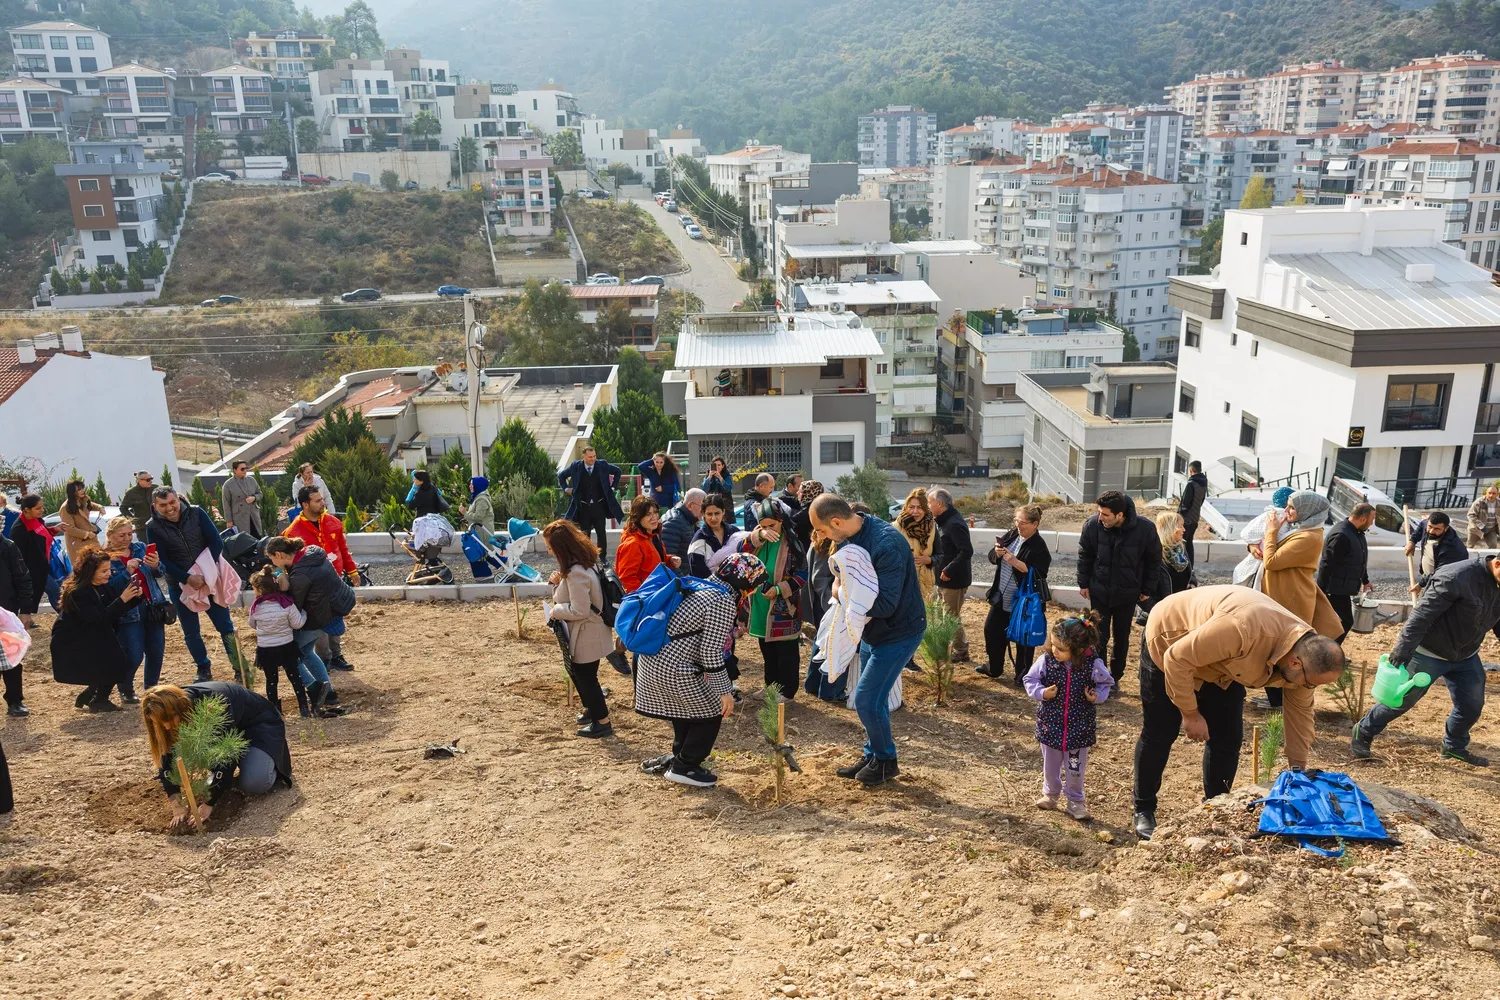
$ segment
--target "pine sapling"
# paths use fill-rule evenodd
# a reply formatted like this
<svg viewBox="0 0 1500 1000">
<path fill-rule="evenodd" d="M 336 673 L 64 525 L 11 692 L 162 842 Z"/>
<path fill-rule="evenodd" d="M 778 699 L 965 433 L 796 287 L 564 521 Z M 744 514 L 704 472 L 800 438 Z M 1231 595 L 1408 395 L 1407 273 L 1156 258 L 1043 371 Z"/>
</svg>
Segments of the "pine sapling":
<svg viewBox="0 0 1500 1000">
<path fill-rule="evenodd" d="M 1325 686 L 1324 690 L 1331 696 L 1351 722 L 1357 722 L 1363 715 L 1363 693 L 1361 689 L 1361 679 L 1356 676 L 1350 662 L 1346 660 L 1341 673 L 1336 682 Z"/>
<path fill-rule="evenodd" d="M 1262 728 L 1262 733 L 1259 749 L 1260 756 L 1259 767 L 1269 781 L 1274 772 L 1276 761 L 1284 742 L 1284 720 L 1281 712 L 1271 712 L 1266 718 Z"/>
<path fill-rule="evenodd" d="M 227 700 L 218 695 L 197 700 L 180 725 L 174 751 L 175 755 L 187 777 L 194 801 L 201 801 L 207 793 L 211 772 L 239 760 L 250 746 L 246 735 L 231 726 Z"/>
<path fill-rule="evenodd" d="M 767 684 L 764 690 L 764 700 L 757 712 L 757 719 L 764 736 L 772 748 L 771 757 L 775 778 L 775 795 L 778 804 L 781 796 L 785 774 L 785 763 L 779 749 L 782 742 L 783 731 L 784 707 L 781 702 L 781 690 L 779 684 Z"/>
<path fill-rule="evenodd" d="M 936 694 L 936 703 L 941 706 L 947 693 L 951 691 L 954 675 L 954 669 L 950 653 L 950 647 L 961 625 L 961 620 L 950 613 L 942 603 L 934 602 L 927 607 L 927 625 L 918 651 L 926 663 Z"/>
</svg>

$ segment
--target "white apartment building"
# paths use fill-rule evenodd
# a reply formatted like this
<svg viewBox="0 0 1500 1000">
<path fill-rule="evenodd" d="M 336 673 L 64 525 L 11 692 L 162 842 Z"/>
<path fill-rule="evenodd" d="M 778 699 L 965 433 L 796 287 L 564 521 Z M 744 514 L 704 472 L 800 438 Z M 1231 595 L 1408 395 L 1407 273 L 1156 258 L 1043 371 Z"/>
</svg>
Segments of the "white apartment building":
<svg viewBox="0 0 1500 1000">
<path fill-rule="evenodd" d="M 1271 129 L 1246 128 L 1212 133 L 1191 140 L 1185 176 L 1194 201 L 1202 206 L 1204 222 L 1215 219 L 1231 208 L 1238 208 L 1252 178 L 1259 177 L 1272 188 L 1273 202 L 1281 205 L 1294 198 L 1296 182 L 1301 178 L 1297 170 L 1303 150 L 1313 148 L 1313 138 Z"/>
<path fill-rule="evenodd" d="M 65 140 L 69 100 L 72 96 L 68 91 L 39 79 L 18 76 L 0 81 L 0 143 L 16 142 L 33 136 Z"/>
<path fill-rule="evenodd" d="M 1287 66 L 1280 71 L 1257 79 L 1254 97 L 1255 122 L 1262 127 L 1294 133 L 1316 132 L 1337 127 L 1357 117 L 1362 71 L 1344 65 L 1340 60 L 1333 59 Z"/>
<path fill-rule="evenodd" d="M 664 159 L 669 163 L 681 156 L 702 162 L 706 156 L 706 149 L 701 139 L 695 136 L 692 130 L 678 127 L 669 130 L 668 136 L 659 137 L 660 150 Z"/>
<path fill-rule="evenodd" d="M 1497 267 L 1496 246 L 1500 236 L 1500 187 L 1496 175 L 1500 159 L 1500 146 L 1455 137 L 1413 136 L 1358 153 L 1354 192 L 1349 199 L 1360 204 L 1413 204 L 1442 210 L 1444 222 L 1442 241 L 1457 246 L 1468 261 L 1492 270 Z"/>
<path fill-rule="evenodd" d="M 862 280 L 869 275 L 882 275 L 893 278 L 899 275 L 902 250 L 890 240 L 890 203 L 884 200 L 846 197 L 837 201 L 833 211 L 810 214 L 808 221 L 780 220 L 775 223 L 774 274 L 777 280 L 778 297 L 784 304 L 795 301 L 796 286 L 810 282 L 845 282 Z"/>
<path fill-rule="evenodd" d="M 1360 479 L 1393 494 L 1416 497 L 1420 482 L 1500 473 L 1500 384 L 1494 377 L 1500 296 L 1489 271 L 1466 261 L 1458 249 L 1444 243 L 1445 212 L 1437 208 L 1351 205 L 1345 208 L 1289 207 L 1227 213 L 1222 261 L 1214 276 L 1174 276 L 1171 299 L 1183 313 L 1177 412 L 1173 428 L 1174 472 L 1194 458 L 1202 461 L 1213 490 L 1305 474 L 1315 487 L 1325 487 L 1333 474 Z"/>
<path fill-rule="evenodd" d="M 1241 69 L 1196 74 L 1194 79 L 1166 87 L 1166 104 L 1192 118 L 1193 135 L 1200 136 L 1227 131 L 1245 122 L 1254 123 L 1256 78 L 1248 77 Z"/>
<path fill-rule="evenodd" d="M 335 39 L 322 33 L 288 29 L 262 35 L 255 31 L 248 32 L 247 37 L 235 40 L 234 49 L 239 62 L 252 68 L 272 75 L 275 79 L 288 82 L 298 89 L 306 87 L 309 73 L 314 70 L 316 61 L 335 54 Z"/>
<path fill-rule="evenodd" d="M 773 192 L 776 187 L 775 178 L 810 174 L 812 167 L 810 154 L 791 152 L 780 146 L 748 145 L 742 149 L 719 155 L 709 155 L 705 159 L 712 187 L 722 195 L 733 197 L 745 205 L 758 243 L 764 255 L 774 238 L 773 228 L 777 221 L 773 205 Z"/>
<path fill-rule="evenodd" d="M 547 136 L 565 129 L 578 130 L 581 126 L 582 118 L 576 97 L 572 92 L 554 83 L 547 83 L 538 88 L 525 90 L 512 90 L 506 97 L 507 107 L 514 102 L 515 111 L 508 111 L 507 117 L 519 117 L 540 135 Z"/>
<path fill-rule="evenodd" d="M 1186 267 L 1181 216 L 1188 203 L 1183 185 L 1111 166 L 1081 166 L 1060 160 L 1015 171 L 1004 178 L 1001 252 L 1019 261 L 1035 274 L 1037 302 L 1063 306 L 1080 306 L 1114 314 L 1118 322 L 1135 336 L 1143 359 L 1171 360 L 1177 354 L 1177 318 L 1167 301 L 1168 280 Z"/>
<path fill-rule="evenodd" d="M 920 108 L 902 105 L 893 105 L 859 116 L 857 124 L 857 144 L 860 166 L 866 168 L 893 168 L 930 166 L 933 162 L 937 130 L 937 115 Z"/>
<path fill-rule="evenodd" d="M 493 179 L 496 209 L 502 213 L 504 233 L 513 236 L 549 236 L 553 228 L 552 214 L 556 206 L 551 193 L 551 169 L 554 161 L 546 154 L 541 137 L 529 131 L 520 136 L 483 140 L 486 151 L 485 167 L 496 175 Z"/>
<path fill-rule="evenodd" d="M 613 164 L 622 164 L 639 173 L 648 186 L 652 183 L 656 168 L 667 166 L 667 156 L 662 150 L 656 129 L 639 129 L 607 128 L 603 119 L 592 117 L 581 120 L 581 141 L 585 161 L 589 170 L 598 174 Z"/>
<path fill-rule="evenodd" d="M 1124 330 L 1097 317 L 1093 311 L 1034 308 L 1023 299 L 1020 306 L 967 311 L 962 336 L 964 353 L 962 371 L 966 405 L 955 408 L 975 458 L 993 465 L 1019 469 L 1032 412 L 1017 388 L 1024 372 L 1067 370 L 1087 371 L 1093 364 L 1122 362 Z"/>
<path fill-rule="evenodd" d="M 263 71 L 239 64 L 235 64 L 204 74 L 213 102 L 212 113 L 215 128 L 222 134 L 259 133 L 273 116 L 271 92 L 272 77 Z"/>
<path fill-rule="evenodd" d="M 339 59 L 334 69 L 311 72 L 308 78 L 314 116 L 322 136 L 321 148 L 345 151 L 373 151 L 394 148 L 399 142 L 404 123 L 401 93 L 393 71 L 366 60 Z"/>
<path fill-rule="evenodd" d="M 1500 90 L 1496 90 L 1496 70 L 1500 63 L 1477 52 L 1463 52 L 1413 60 L 1411 64 L 1381 73 L 1367 83 L 1370 112 L 1388 121 L 1413 122 L 1434 129 L 1439 128 L 1484 142 L 1496 143 L 1500 138 Z"/>
<path fill-rule="evenodd" d="M 1158 105 L 1133 108 L 1113 109 L 1105 114 L 1103 122 L 1113 129 L 1106 155 L 1109 162 L 1121 165 L 1132 171 L 1175 181 L 1181 179 L 1192 136 L 1192 119 L 1181 112 Z"/>
<path fill-rule="evenodd" d="M 1027 153 L 1031 160 L 1053 160 L 1060 156 L 1083 155 L 1095 155 L 1103 158 L 1109 149 L 1112 132 L 1110 126 L 1088 121 L 1062 121 L 1030 133 Z"/>
<path fill-rule="evenodd" d="M 1354 193 L 1359 154 L 1371 148 L 1422 132 L 1419 127 L 1409 123 L 1392 123 L 1384 124 L 1374 121 L 1347 124 L 1307 136 L 1308 144 L 1298 144 L 1299 159 L 1293 166 L 1293 189 L 1301 191 L 1309 204 L 1324 205 L 1344 205 L 1347 196 Z"/>
<path fill-rule="evenodd" d="M 860 197 L 866 199 L 884 199 L 890 202 L 892 214 L 896 220 L 906 220 L 909 210 L 930 213 L 931 207 L 933 167 L 909 167 L 905 168 L 883 168 L 861 169 L 859 173 Z"/>
<path fill-rule="evenodd" d="M 993 133 L 990 125 L 996 120 L 991 116 L 981 116 L 972 123 L 960 125 L 938 133 L 934 142 L 934 168 L 957 161 L 983 157 L 993 146 Z"/>
<path fill-rule="evenodd" d="M 800 316 L 804 310 L 820 313 L 857 315 L 865 328 L 873 331 L 883 351 L 880 357 L 874 359 L 867 386 L 876 394 L 876 447 L 881 448 L 907 446 L 919 443 L 934 433 L 937 414 L 938 373 L 937 368 L 937 330 L 943 319 L 938 310 L 941 300 L 935 291 L 922 280 L 885 280 L 872 276 L 857 282 L 820 282 L 800 284 L 794 288 L 793 305 Z"/>
<path fill-rule="evenodd" d="M 93 93 L 97 89 L 94 75 L 113 66 L 109 36 L 95 28 L 72 21 L 37 21 L 9 29 L 15 74 L 42 80 L 73 94 Z"/>
<path fill-rule="evenodd" d="M 1003 191 L 1002 178 L 1025 167 L 1027 161 L 1022 156 L 991 151 L 981 158 L 954 161 L 933 167 L 930 200 L 930 231 L 935 239 L 970 239 L 988 247 L 998 246 L 998 221 Z"/>
<path fill-rule="evenodd" d="M 456 145 L 458 138 L 466 137 L 480 140 L 481 144 L 502 137 L 517 137 L 532 132 L 524 119 L 518 117 L 513 105 L 507 111 L 507 98 L 496 93 L 496 85 L 485 83 L 463 83 L 454 85 L 453 110 L 451 124 L 452 138 L 445 143 L 451 147 Z M 450 129 L 450 123 L 445 122 L 445 137 Z"/>
<path fill-rule="evenodd" d="M 829 484 L 876 456 L 876 394 L 870 390 L 873 363 L 885 354 L 874 333 L 850 313 L 740 313 L 690 315 L 684 318 L 675 353 L 675 368 L 664 374 L 662 386 L 666 413 L 685 418 L 691 470 L 706 470 L 712 457 L 723 456 L 730 469 L 749 475 L 765 470 L 781 477 L 795 471 Z"/>
<path fill-rule="evenodd" d="M 96 81 L 103 104 L 103 115 L 108 124 L 109 134 L 119 137 L 145 135 L 164 136 L 173 133 L 172 99 L 174 88 L 174 74 L 129 62 L 100 73 Z"/>
</svg>

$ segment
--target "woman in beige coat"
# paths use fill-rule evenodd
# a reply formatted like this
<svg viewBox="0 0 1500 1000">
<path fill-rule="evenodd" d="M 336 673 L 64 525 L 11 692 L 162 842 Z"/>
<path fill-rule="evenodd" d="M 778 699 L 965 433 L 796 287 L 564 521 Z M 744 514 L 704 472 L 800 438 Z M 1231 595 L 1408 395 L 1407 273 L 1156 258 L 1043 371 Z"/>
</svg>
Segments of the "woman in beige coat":
<svg viewBox="0 0 1500 1000">
<path fill-rule="evenodd" d="M 560 518 L 547 525 L 542 532 L 545 544 L 560 568 L 548 579 L 555 588 L 549 622 L 563 624 L 568 646 L 569 674 L 585 708 L 577 721 L 584 726 L 576 732 L 579 737 L 598 738 L 614 735 L 603 690 L 598 679 L 599 661 L 614 651 L 613 634 L 602 618 L 604 599 L 598 568 L 599 551 L 574 523 Z"/>
<path fill-rule="evenodd" d="M 934 547 L 935 530 L 935 518 L 931 511 L 926 490 L 918 487 L 909 493 L 894 524 L 911 548 L 916 566 L 919 586 L 924 602 L 936 599 L 932 556 Z"/>
<path fill-rule="evenodd" d="M 86 484 L 81 480 L 73 480 L 66 484 L 67 499 L 59 511 L 60 523 L 66 549 L 70 562 L 76 562 L 84 545 L 99 545 L 99 528 L 90 519 L 91 515 L 103 515 L 104 509 L 89 497 Z"/>
</svg>

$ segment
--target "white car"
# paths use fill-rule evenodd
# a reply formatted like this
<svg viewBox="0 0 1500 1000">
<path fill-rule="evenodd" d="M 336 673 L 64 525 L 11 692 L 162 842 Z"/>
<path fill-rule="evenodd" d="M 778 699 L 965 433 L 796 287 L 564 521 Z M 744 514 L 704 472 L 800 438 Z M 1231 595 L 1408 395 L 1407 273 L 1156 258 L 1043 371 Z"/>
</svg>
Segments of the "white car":
<svg viewBox="0 0 1500 1000">
<path fill-rule="evenodd" d="M 198 180 L 212 182 L 229 182 L 233 179 L 226 174 L 218 172 L 211 172 L 199 176 Z"/>
<path fill-rule="evenodd" d="M 686 226 L 686 233 L 693 239 L 703 239 L 703 230 L 695 223 Z"/>
<path fill-rule="evenodd" d="M 621 284 L 619 276 L 603 273 L 597 273 L 589 277 L 588 284 L 593 285 L 617 285 Z"/>
</svg>

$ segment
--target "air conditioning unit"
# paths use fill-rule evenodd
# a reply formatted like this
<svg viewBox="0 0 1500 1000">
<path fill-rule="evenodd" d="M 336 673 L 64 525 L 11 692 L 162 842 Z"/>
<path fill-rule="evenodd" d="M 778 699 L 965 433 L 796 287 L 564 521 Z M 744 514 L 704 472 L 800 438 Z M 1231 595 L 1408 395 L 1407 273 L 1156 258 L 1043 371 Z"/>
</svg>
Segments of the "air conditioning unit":
<svg viewBox="0 0 1500 1000">
<path fill-rule="evenodd" d="M 843 313 L 845 309 L 843 302 L 832 302 L 829 306 L 829 311 L 833 313 Z"/>
</svg>

